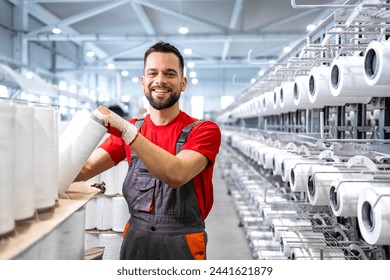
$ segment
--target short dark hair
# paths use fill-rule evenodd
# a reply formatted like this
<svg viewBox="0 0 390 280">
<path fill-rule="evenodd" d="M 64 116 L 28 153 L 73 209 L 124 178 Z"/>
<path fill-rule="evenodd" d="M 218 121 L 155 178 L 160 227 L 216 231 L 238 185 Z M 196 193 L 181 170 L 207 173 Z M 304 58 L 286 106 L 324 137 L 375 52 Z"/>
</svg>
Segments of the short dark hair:
<svg viewBox="0 0 390 280">
<path fill-rule="evenodd" d="M 144 55 L 144 65 L 146 65 L 146 61 L 148 56 L 152 53 L 154 52 L 173 53 L 179 58 L 179 66 L 182 73 L 183 75 L 184 71 L 184 61 L 183 57 L 178 49 L 174 46 L 166 42 L 160 41 L 159 41 L 147 49 Z"/>
</svg>

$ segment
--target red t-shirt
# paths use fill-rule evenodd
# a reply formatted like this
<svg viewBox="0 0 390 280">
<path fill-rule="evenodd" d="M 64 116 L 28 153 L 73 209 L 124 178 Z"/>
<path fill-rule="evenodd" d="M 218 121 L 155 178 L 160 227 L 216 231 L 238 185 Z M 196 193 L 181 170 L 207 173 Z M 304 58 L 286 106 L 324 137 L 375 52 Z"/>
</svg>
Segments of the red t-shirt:
<svg viewBox="0 0 390 280">
<path fill-rule="evenodd" d="M 183 145 L 182 150 L 191 150 L 199 152 L 209 159 L 209 163 L 205 169 L 199 174 L 193 178 L 195 192 L 203 220 L 206 218 L 210 211 L 214 201 L 212 180 L 214 163 L 221 143 L 221 133 L 219 127 L 212 121 L 205 120 L 194 127 L 190 133 L 185 144 Z M 149 115 L 146 116 L 143 124 L 140 130 L 141 134 L 153 143 L 161 147 L 172 154 L 175 154 L 176 146 L 176 142 L 183 128 L 198 120 L 181 111 L 179 115 L 167 125 L 157 126 L 152 122 Z M 131 148 L 119 137 L 111 135 L 99 146 L 109 153 L 116 165 L 126 158 L 130 163 L 131 155 Z M 135 123 L 136 119 L 131 119 L 130 122 Z"/>
</svg>

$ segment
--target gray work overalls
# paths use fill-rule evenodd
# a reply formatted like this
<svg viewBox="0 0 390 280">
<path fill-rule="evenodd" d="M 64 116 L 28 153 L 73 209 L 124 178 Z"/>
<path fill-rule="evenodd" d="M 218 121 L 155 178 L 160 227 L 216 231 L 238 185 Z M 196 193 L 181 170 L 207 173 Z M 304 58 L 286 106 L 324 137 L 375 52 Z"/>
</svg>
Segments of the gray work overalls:
<svg viewBox="0 0 390 280">
<path fill-rule="evenodd" d="M 136 154 L 133 151 L 128 172 L 123 185 L 123 194 L 128 204 L 131 217 L 129 221 L 129 227 L 124 237 L 120 254 L 120 259 L 138 259 L 145 260 L 150 259 L 155 260 L 162 259 L 194 259 L 194 253 L 188 246 L 187 241 L 188 236 L 192 234 L 201 234 L 204 241 L 204 245 L 201 250 L 195 253 L 206 257 L 205 249 L 207 240 L 205 229 L 205 224 L 202 219 L 192 181 L 187 183 L 178 189 L 173 188 L 154 177 L 150 174 Z M 196 122 L 183 129 L 176 143 L 176 154 L 180 151 L 191 129 L 198 122 Z M 152 204 L 154 209 L 149 213 Z"/>
</svg>

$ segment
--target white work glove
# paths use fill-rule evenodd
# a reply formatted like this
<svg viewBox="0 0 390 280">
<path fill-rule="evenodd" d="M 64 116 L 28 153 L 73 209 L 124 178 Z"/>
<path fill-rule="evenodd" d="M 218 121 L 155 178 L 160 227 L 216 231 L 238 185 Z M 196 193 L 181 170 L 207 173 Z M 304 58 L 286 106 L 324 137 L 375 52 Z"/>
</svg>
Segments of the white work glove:
<svg viewBox="0 0 390 280">
<path fill-rule="evenodd" d="M 92 115 L 103 122 L 104 126 L 108 128 L 112 127 L 115 128 L 121 132 L 121 136 L 127 145 L 130 145 L 134 141 L 138 134 L 137 128 L 132 124 L 118 115 L 107 108 L 103 106 L 100 106 L 92 112 Z"/>
</svg>

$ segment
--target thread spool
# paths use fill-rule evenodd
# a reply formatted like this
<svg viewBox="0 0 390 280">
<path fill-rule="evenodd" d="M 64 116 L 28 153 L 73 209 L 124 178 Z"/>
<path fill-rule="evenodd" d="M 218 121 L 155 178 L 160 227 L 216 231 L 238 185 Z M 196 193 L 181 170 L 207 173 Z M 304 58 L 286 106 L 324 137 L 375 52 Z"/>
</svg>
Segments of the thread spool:
<svg viewBox="0 0 390 280">
<path fill-rule="evenodd" d="M 314 165 L 324 165 L 324 163 L 318 162 L 320 163 L 315 163 L 308 161 L 305 161 L 301 162 L 297 162 L 294 167 L 292 167 L 290 174 L 289 180 L 292 192 L 306 192 L 307 190 L 307 173 L 313 164 Z"/>
<path fill-rule="evenodd" d="M 273 210 L 270 208 L 265 208 L 264 210 L 263 208 L 262 215 L 264 220 L 263 224 L 266 226 L 272 227 L 271 226 L 272 224 L 274 219 L 282 218 L 287 219 L 297 219 L 297 212 L 292 210 Z"/>
<path fill-rule="evenodd" d="M 118 232 L 123 232 L 124 229 L 126 224 L 130 217 L 128 206 L 124 197 L 123 196 L 119 196 L 117 197 L 112 197 L 112 230 Z"/>
<path fill-rule="evenodd" d="M 85 229 L 88 230 L 96 228 L 96 211 L 97 213 L 96 204 L 96 197 L 92 197 L 86 204 L 86 210 L 85 225 Z"/>
<path fill-rule="evenodd" d="M 13 201 L 14 193 L 13 181 L 14 161 L 14 121 L 15 123 L 14 107 L 8 103 L 4 103 L 0 102 L 0 118 L 2 122 L 0 126 L 0 202 L 0 236 L 4 235 L 12 231 L 15 226 L 15 222 L 13 213 L 14 209 Z"/>
<path fill-rule="evenodd" d="M 299 157 L 294 157 L 286 158 L 282 161 L 281 166 L 281 170 L 282 180 L 285 182 L 289 181 L 291 186 L 291 184 L 290 177 L 292 169 L 298 164 L 300 163 L 304 163 L 308 164 L 312 163 L 313 164 L 318 164 L 323 163 L 326 161 L 318 160 L 314 159 L 304 158 L 301 156 Z"/>
<path fill-rule="evenodd" d="M 273 95 L 273 114 L 280 114 L 281 112 L 281 106 L 280 102 L 281 92 L 281 88 L 282 87 L 278 86 L 274 88 Z"/>
<path fill-rule="evenodd" d="M 390 213 L 389 207 L 390 203 L 390 189 L 387 184 L 385 186 L 379 187 L 380 186 L 374 187 L 366 188 L 360 193 L 358 201 L 358 222 L 361 233 L 366 242 L 372 245 L 386 245 L 390 244 L 390 223 L 389 219 Z"/>
<path fill-rule="evenodd" d="M 279 243 L 272 240 L 257 239 L 253 239 L 249 244 L 249 248 L 250 246 L 251 250 L 258 250 L 262 251 L 266 250 L 271 251 L 279 251 L 280 249 L 280 245 Z"/>
<path fill-rule="evenodd" d="M 19 104 L 15 104 L 15 147 L 17 147 L 14 152 L 15 169 L 13 169 L 14 183 L 14 196 L 13 200 L 14 208 L 14 218 L 16 221 L 20 221 L 33 217 L 35 208 L 34 199 L 34 158 L 35 136 L 34 128 L 35 124 L 34 117 L 35 119 L 35 108 L 32 106 L 23 105 Z"/>
<path fill-rule="evenodd" d="M 271 230 L 273 234 L 273 240 L 280 243 L 281 233 L 287 231 L 291 229 L 298 230 L 311 230 L 312 228 L 311 222 L 308 220 L 299 220 L 296 218 L 290 219 L 282 218 L 284 219 L 279 218 L 273 220 L 271 226 Z"/>
<path fill-rule="evenodd" d="M 338 179 L 372 179 L 373 175 L 371 174 L 365 174 L 361 172 L 365 168 L 340 168 L 332 166 L 312 166 L 309 170 L 307 176 L 308 183 L 307 184 L 307 191 L 310 203 L 313 205 L 329 205 L 329 192 L 331 185 L 332 181 Z"/>
<path fill-rule="evenodd" d="M 344 57 L 339 57 L 333 60 L 331 67 L 330 84 L 331 92 L 333 96 L 344 97 L 350 97 L 350 103 L 361 103 L 366 104 L 370 102 L 372 97 L 388 96 L 390 88 L 390 86 L 371 86 L 367 84 L 364 78 L 364 73 L 363 69 L 364 61 L 364 57 L 342 56 Z"/>
<path fill-rule="evenodd" d="M 254 253 L 254 259 L 261 260 L 286 260 L 287 258 L 283 256 L 281 252 L 279 251 L 260 250 Z"/>
<path fill-rule="evenodd" d="M 100 174 L 100 179 L 104 182 L 105 182 L 106 191 L 105 192 L 106 195 L 114 195 L 118 192 L 116 192 L 117 188 L 117 170 L 116 166 L 113 167 L 107 170 Z"/>
<path fill-rule="evenodd" d="M 335 216 L 353 217 L 357 217 L 358 211 L 358 202 L 360 194 L 365 188 L 374 187 L 385 186 L 390 187 L 390 182 L 377 182 L 373 180 L 356 179 L 344 180 L 337 179 L 337 180 L 332 181 L 331 186 L 329 193 L 330 203 L 331 209 Z"/>
<path fill-rule="evenodd" d="M 293 82 L 284 82 L 281 87 L 280 92 L 280 103 L 281 111 L 282 113 L 293 112 L 296 110 L 296 106 L 294 103 L 294 87 L 295 83 Z"/>
<path fill-rule="evenodd" d="M 99 230 L 110 230 L 112 227 L 112 201 L 110 197 L 103 196 L 99 196 L 97 197 L 96 198 L 96 228 Z"/>
<path fill-rule="evenodd" d="M 273 91 L 269 91 L 264 93 L 263 104 L 262 109 L 263 107 L 263 112 L 265 116 L 271 115 L 275 115 L 276 114 L 274 110 L 274 93 Z"/>
<path fill-rule="evenodd" d="M 322 247 L 326 246 L 324 234 L 319 232 L 315 232 L 307 230 L 301 231 L 285 231 L 281 232 L 280 238 L 280 242 L 281 250 L 284 256 L 290 257 L 294 248 L 306 248 L 310 246 L 313 247 Z"/>
<path fill-rule="evenodd" d="M 285 171 L 285 165 L 284 163 L 286 160 L 301 159 L 303 158 L 300 155 L 294 154 L 290 152 L 291 153 L 287 153 L 275 154 L 273 161 L 273 174 L 282 176 Z"/>
<path fill-rule="evenodd" d="M 313 108 L 313 104 L 310 102 L 309 97 L 309 76 L 298 76 L 295 78 L 293 91 L 294 93 L 294 105 L 295 103 L 297 109 L 302 109 Z"/>
<path fill-rule="evenodd" d="M 103 233 L 99 235 L 99 243 L 103 246 L 105 247 L 103 256 L 103 260 L 119 260 L 120 249 L 121 247 L 122 241 L 123 239 L 121 234 L 119 233 Z"/>
<path fill-rule="evenodd" d="M 61 194 L 65 193 L 80 171 L 89 157 L 97 146 L 100 141 L 106 133 L 107 129 L 92 118 L 90 112 L 84 109 L 82 109 L 76 113 L 74 117 L 66 127 L 60 137 L 59 148 L 60 151 L 59 156 L 59 187 L 58 192 Z"/>
<path fill-rule="evenodd" d="M 55 134 L 57 130 L 56 128 L 54 109 L 49 107 L 36 107 L 35 109 L 34 122 L 34 169 L 34 206 L 36 210 L 43 211 L 55 205 L 55 195 L 58 191 L 58 183 L 56 175 L 58 174 L 56 168 L 58 167 L 55 162 L 57 158 L 55 149 L 59 146 L 55 142 L 56 139 Z"/>
<path fill-rule="evenodd" d="M 344 106 L 347 102 L 346 98 L 340 97 L 336 97 L 332 95 L 330 88 L 329 82 L 331 70 L 330 66 L 319 66 L 317 67 L 313 67 L 310 72 L 309 85 L 309 99 L 312 104 L 317 108 L 321 108 L 325 106 Z"/>
<path fill-rule="evenodd" d="M 122 194 L 122 187 L 126 176 L 128 171 L 129 166 L 127 160 L 124 160 L 117 164 L 118 172 L 118 182 L 116 188 L 116 193 L 118 194 Z"/>
<path fill-rule="evenodd" d="M 367 84 L 371 86 L 376 85 L 390 85 L 390 80 L 389 76 L 390 68 L 390 41 L 371 41 L 368 46 L 365 53 L 364 60 L 364 77 Z"/>
<path fill-rule="evenodd" d="M 294 260 L 345 260 L 345 256 L 343 251 L 340 249 L 324 247 L 320 247 L 322 248 L 295 248 L 292 250 L 291 259 Z"/>
</svg>

